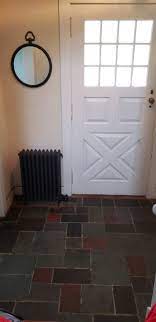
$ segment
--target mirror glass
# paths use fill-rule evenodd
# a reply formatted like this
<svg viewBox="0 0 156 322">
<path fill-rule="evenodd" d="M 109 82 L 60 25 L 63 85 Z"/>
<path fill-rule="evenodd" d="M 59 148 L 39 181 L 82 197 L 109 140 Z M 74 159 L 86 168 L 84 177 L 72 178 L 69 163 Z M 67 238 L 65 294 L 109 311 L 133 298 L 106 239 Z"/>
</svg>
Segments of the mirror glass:
<svg viewBox="0 0 156 322">
<path fill-rule="evenodd" d="M 35 45 L 26 45 L 16 51 L 13 62 L 13 68 L 15 75 L 18 79 L 20 81 L 26 85 L 31 87 L 32 86 L 38 86 L 42 84 L 46 81 L 47 81 L 50 76 L 51 72 L 51 61 L 47 53 L 42 50 L 42 49 Z"/>
</svg>

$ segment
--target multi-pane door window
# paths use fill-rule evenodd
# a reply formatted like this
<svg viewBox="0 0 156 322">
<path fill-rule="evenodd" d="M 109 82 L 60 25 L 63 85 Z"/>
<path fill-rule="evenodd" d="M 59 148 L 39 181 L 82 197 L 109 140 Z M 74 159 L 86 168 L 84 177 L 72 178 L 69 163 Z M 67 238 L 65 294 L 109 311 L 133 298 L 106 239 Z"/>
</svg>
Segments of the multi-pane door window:
<svg viewBox="0 0 156 322">
<path fill-rule="evenodd" d="M 151 20 L 96 20 L 86 20 L 84 27 L 84 86 L 91 87 L 111 87 L 115 86 L 120 87 L 146 87 L 150 50 L 150 46 L 152 33 L 153 21 Z"/>
</svg>

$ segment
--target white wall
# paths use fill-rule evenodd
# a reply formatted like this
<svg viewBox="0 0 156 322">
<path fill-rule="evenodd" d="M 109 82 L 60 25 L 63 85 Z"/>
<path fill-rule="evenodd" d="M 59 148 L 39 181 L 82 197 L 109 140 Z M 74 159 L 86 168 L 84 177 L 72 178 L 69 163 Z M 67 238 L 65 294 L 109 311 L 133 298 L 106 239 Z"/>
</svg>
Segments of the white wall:
<svg viewBox="0 0 156 322">
<path fill-rule="evenodd" d="M 0 0 L 0 80 L 2 84 L 3 102 L 1 102 L 1 92 L 0 95 L 0 117 L 3 113 L 3 117 L 0 120 L 0 140 L 3 144 L 3 148 L 1 147 L 3 158 L 2 157 L 5 195 L 10 197 L 10 190 L 13 185 L 21 186 L 19 170 L 18 153 L 22 148 L 59 148 L 62 150 L 61 114 L 60 75 L 59 31 L 58 14 L 58 0 L 16 0 L 12 1 L 8 0 Z M 36 37 L 36 42 L 45 48 L 52 58 L 53 64 L 53 70 L 51 78 L 43 87 L 35 89 L 26 88 L 16 81 L 12 73 L 10 66 L 11 56 L 16 48 L 26 41 L 24 39 L 25 34 L 28 30 L 32 30 Z M 152 191 L 152 195 L 156 196 L 155 175 L 156 145 L 152 165 L 151 179 Z M 6 124 L 8 129 L 9 138 L 7 142 L 7 135 Z M 87 0 L 83 2 L 92 2 L 92 0 Z M 79 0 L 73 0 L 73 2 L 79 2 Z M 98 2 L 105 2 L 102 0 L 98 0 Z M 12 179 L 14 176 L 14 183 Z M 125 1 L 130 2 L 130 0 Z"/>
<path fill-rule="evenodd" d="M 15 1 L 5 0 L 0 5 L 1 18 L 0 21 L 0 68 L 3 87 L 4 100 L 7 117 L 7 123 L 9 131 L 9 137 L 10 167 L 15 179 L 15 186 L 21 186 L 20 182 L 18 156 L 18 152 L 24 148 L 58 148 L 62 149 L 61 116 L 60 91 L 60 77 L 59 54 L 59 36 L 58 13 L 58 0 L 26 0 L 13 0 Z M 42 87 L 33 89 L 22 86 L 13 76 L 10 66 L 11 56 L 16 48 L 25 42 L 25 34 L 28 30 L 32 30 L 36 37 L 36 43 L 44 47 L 52 58 L 53 68 L 52 75 L 48 82 Z"/>
<path fill-rule="evenodd" d="M 148 188 L 147 197 L 156 199 L 156 124 L 155 122 L 155 127 L 153 135 L 153 144 L 152 155 L 150 171 L 149 177 Z"/>
</svg>

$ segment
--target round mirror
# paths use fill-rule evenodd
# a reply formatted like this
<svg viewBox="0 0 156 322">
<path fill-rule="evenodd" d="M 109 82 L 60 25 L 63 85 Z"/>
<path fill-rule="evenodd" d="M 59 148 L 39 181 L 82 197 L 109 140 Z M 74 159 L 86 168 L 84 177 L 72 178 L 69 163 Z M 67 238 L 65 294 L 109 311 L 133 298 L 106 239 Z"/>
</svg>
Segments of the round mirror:
<svg viewBox="0 0 156 322">
<path fill-rule="evenodd" d="M 21 82 L 22 84 L 27 86 L 30 87 L 38 87 L 46 83 L 48 80 L 51 74 L 52 70 L 52 63 L 50 57 L 46 51 L 41 47 L 39 45 L 33 44 L 30 42 L 27 44 L 25 44 L 17 48 L 12 57 L 11 63 L 12 69 L 13 72 L 17 80 Z"/>
</svg>

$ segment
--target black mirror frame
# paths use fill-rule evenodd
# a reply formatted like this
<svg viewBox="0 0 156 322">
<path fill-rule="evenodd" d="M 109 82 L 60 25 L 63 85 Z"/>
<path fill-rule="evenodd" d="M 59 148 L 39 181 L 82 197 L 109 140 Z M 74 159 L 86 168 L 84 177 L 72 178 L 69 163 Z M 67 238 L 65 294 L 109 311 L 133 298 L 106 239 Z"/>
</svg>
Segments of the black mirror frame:
<svg viewBox="0 0 156 322">
<path fill-rule="evenodd" d="M 51 75 L 52 71 L 52 62 L 50 57 L 46 50 L 42 47 L 38 45 L 31 42 L 27 43 L 26 43 L 18 47 L 13 54 L 11 60 L 11 68 L 13 73 L 15 77 L 21 84 L 30 88 L 36 88 L 44 85 L 49 79 Z M 14 64 L 14 60 L 16 55 L 21 49 L 27 47 L 31 47 L 29 46 L 35 47 L 41 50 L 46 56 L 48 60 L 49 64 L 49 71 L 47 76 L 44 81 L 39 84 L 33 85 L 28 84 L 22 81 L 17 75 L 15 71 Z"/>
</svg>

